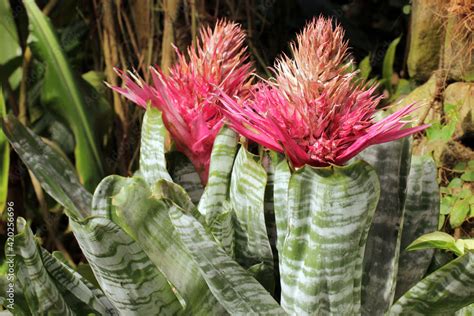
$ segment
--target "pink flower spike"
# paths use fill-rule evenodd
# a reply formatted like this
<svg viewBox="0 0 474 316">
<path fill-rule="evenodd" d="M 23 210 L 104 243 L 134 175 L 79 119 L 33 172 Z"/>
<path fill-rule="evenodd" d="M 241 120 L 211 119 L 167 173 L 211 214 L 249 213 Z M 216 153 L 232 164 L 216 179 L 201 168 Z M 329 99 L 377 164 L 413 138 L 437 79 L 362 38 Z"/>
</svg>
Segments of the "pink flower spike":
<svg viewBox="0 0 474 316">
<path fill-rule="evenodd" d="M 211 151 L 216 136 L 224 122 L 221 103 L 217 91 L 222 91 L 228 95 L 230 99 L 240 98 L 245 99 L 248 95 L 251 84 L 252 65 L 248 61 L 248 56 L 244 44 L 245 34 L 238 24 L 222 20 L 217 22 L 214 28 L 205 27 L 200 30 L 200 38 L 194 50 L 191 46 L 187 49 L 187 57 L 176 48 L 177 54 L 177 63 L 170 68 L 169 75 L 165 75 L 161 70 L 150 66 L 152 84 L 147 84 L 140 78 L 132 74 L 126 75 L 122 70 L 115 70 L 123 81 L 123 87 L 110 87 L 114 90 L 138 105 L 146 108 L 148 102 L 162 112 L 163 122 L 175 141 L 178 150 L 182 152 L 190 159 L 201 178 L 201 182 L 205 185 L 207 182 Z"/>
<path fill-rule="evenodd" d="M 406 117 L 415 109 L 413 104 L 392 114 L 377 123 L 373 119 L 382 96 L 375 95 L 376 87 L 356 82 L 357 72 L 351 72 L 343 29 L 339 26 L 333 26 L 332 20 L 321 17 L 309 23 L 291 46 L 292 58 L 284 56 L 278 60 L 274 68 L 275 79 L 253 87 L 250 98 L 243 100 L 236 100 L 227 95 L 225 91 L 220 91 L 221 104 L 224 109 L 224 114 L 233 128 L 244 136 L 273 150 L 284 153 L 296 168 L 308 164 L 314 166 L 342 165 L 361 151 L 371 145 L 395 140 L 424 130 L 428 125 L 406 128 L 407 122 Z"/>
</svg>

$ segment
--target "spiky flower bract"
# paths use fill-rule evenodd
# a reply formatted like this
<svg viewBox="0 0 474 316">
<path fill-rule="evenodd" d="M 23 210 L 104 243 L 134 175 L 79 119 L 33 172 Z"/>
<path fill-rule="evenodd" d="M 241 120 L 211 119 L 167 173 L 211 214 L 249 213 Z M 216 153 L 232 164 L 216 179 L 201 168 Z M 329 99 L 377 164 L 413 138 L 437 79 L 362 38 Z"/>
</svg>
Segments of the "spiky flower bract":
<svg viewBox="0 0 474 316">
<path fill-rule="evenodd" d="M 177 149 L 185 154 L 191 160 L 200 176 L 203 184 L 207 182 L 210 156 L 214 140 L 223 123 L 223 117 L 219 100 L 216 96 L 217 89 L 232 97 L 237 96 L 243 99 L 247 95 L 251 84 L 250 77 L 252 70 L 244 44 L 245 34 L 238 24 L 223 20 L 217 22 L 214 28 L 205 27 L 200 30 L 200 39 L 197 43 L 195 49 L 190 46 L 187 51 L 187 57 L 177 49 L 177 61 L 166 76 L 159 68 L 150 67 L 153 84 L 149 85 L 140 78 L 132 74 L 128 75 L 118 70 L 117 71 L 124 81 L 124 87 L 111 87 L 135 103 L 146 108 L 147 102 L 161 110 L 164 123 L 177 145 Z"/>
<path fill-rule="evenodd" d="M 350 70 L 351 62 L 348 58 L 347 45 L 343 38 L 344 32 L 340 26 L 333 26 L 332 20 L 320 17 L 309 23 L 291 46 L 292 58 L 284 56 L 275 63 L 275 79 L 256 85 L 248 99 L 244 100 L 235 100 L 221 90 L 221 97 L 225 113 L 232 127 L 244 136 L 269 148 L 286 154 L 295 167 L 300 167 L 306 164 L 314 166 L 342 165 L 370 145 L 396 140 L 424 129 L 426 125 L 406 129 L 407 122 L 402 119 L 414 109 L 412 104 L 378 122 L 373 121 L 381 98 L 375 94 L 376 87 L 361 83 L 356 80 L 357 72 Z"/>
</svg>

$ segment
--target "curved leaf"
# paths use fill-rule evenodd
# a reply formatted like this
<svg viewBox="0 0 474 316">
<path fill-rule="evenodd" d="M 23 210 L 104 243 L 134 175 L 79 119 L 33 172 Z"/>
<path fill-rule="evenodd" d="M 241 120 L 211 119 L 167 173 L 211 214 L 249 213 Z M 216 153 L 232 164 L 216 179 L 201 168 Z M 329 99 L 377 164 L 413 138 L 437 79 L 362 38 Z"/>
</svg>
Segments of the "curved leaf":
<svg viewBox="0 0 474 316">
<path fill-rule="evenodd" d="M 71 221 L 71 226 L 78 242 L 93 271 L 96 278 L 104 292 L 120 313 L 132 315 L 162 314 L 174 314 L 182 311 L 182 307 L 173 292 L 167 280 L 157 268 L 138 244 L 119 226 L 113 220 L 113 208 L 110 197 L 116 194 L 126 183 L 120 179 L 117 184 L 117 177 L 112 176 L 104 179 L 98 186 L 94 195 L 92 206 L 92 216 L 82 221 Z"/>
<path fill-rule="evenodd" d="M 127 231 L 139 244 L 151 260 L 167 278 L 175 288 L 177 292 L 185 301 L 187 310 L 192 314 L 219 314 L 224 311 L 210 291 L 205 281 L 200 275 L 197 267 L 177 236 L 167 213 L 172 203 L 164 199 L 158 200 L 153 195 L 160 197 L 165 189 L 161 187 L 159 194 L 157 189 L 152 193 L 143 180 L 139 178 L 133 178 L 127 179 L 116 176 L 108 177 L 111 187 L 116 182 L 126 182 L 119 194 L 115 195 L 109 192 L 116 209 L 117 215 Z M 162 180 L 156 185 L 164 186 L 173 184 Z M 190 202 L 180 201 L 183 206 Z M 172 187 L 165 190 L 172 193 Z M 177 194 L 173 193 L 174 198 L 177 199 Z"/>
<path fill-rule="evenodd" d="M 291 172 L 288 164 L 285 158 L 276 165 L 275 169 L 274 184 L 274 201 L 275 215 L 277 230 L 277 242 L 276 246 L 279 253 L 283 252 L 283 245 L 287 234 L 288 216 L 289 215 L 288 208 L 288 196 L 289 184 L 291 176 Z"/>
<path fill-rule="evenodd" d="M 34 53 L 38 53 L 47 66 L 46 71 L 42 97 L 43 101 L 58 115 L 67 122 L 74 134 L 76 143 L 75 153 L 77 169 L 84 184 L 91 191 L 99 181 L 104 173 L 98 143 L 92 127 L 91 118 L 86 112 L 87 105 L 79 89 L 79 85 L 68 63 L 48 18 L 39 10 L 34 0 L 23 0 L 29 19 L 30 35 L 29 42 Z"/>
<path fill-rule="evenodd" d="M 47 251 L 41 247 L 41 255 L 44 266 L 56 285 L 60 288 L 66 302 L 75 312 L 88 313 L 98 312 L 101 315 L 118 315 L 117 311 L 101 290 L 97 289 L 88 281 L 81 276 L 81 275 L 53 256 Z"/>
<path fill-rule="evenodd" d="M 47 145 L 37 136 L 30 130 L 22 125 L 13 115 L 8 115 L 3 122 L 3 130 L 9 141 L 24 163 L 33 173 L 38 180 L 45 191 L 52 196 L 55 200 L 66 208 L 71 216 L 77 218 L 82 218 L 90 215 L 92 197 L 90 193 L 86 191 L 80 183 L 75 171 L 71 164 L 64 158 Z"/>
<path fill-rule="evenodd" d="M 418 283 L 400 298 L 391 308 L 388 314 L 391 315 L 448 315 L 455 312 L 461 308 L 470 304 L 474 303 L 474 272 L 474 252 L 469 252 L 464 255 L 452 261 L 434 272 Z"/>
<path fill-rule="evenodd" d="M 15 252 L 20 259 L 16 261 L 16 267 L 17 271 L 16 276 L 23 290 L 27 302 L 31 311 L 38 314 L 76 315 L 66 303 L 63 297 L 44 267 L 38 247 L 34 239 L 33 234 L 25 219 L 19 217 L 17 220 L 17 229 L 18 233 L 15 237 Z"/>
<path fill-rule="evenodd" d="M 360 314 L 360 282 L 362 275 L 362 262 L 368 229 L 379 198 L 380 191 L 378 178 L 373 168 L 362 160 L 343 167 L 314 168 L 306 166 L 292 174 L 289 185 L 288 204 L 289 217 L 287 234 L 284 241 L 280 268 L 282 296 L 281 305 L 288 313 L 297 315 L 318 314 Z"/>
<path fill-rule="evenodd" d="M 140 159 L 140 172 L 150 186 L 154 185 L 158 180 L 163 179 L 170 181 L 172 180 L 167 170 L 165 155 L 165 147 L 166 131 L 161 116 L 161 112 L 155 108 L 149 106 L 143 118 L 141 138 Z"/>
<path fill-rule="evenodd" d="M 402 231 L 408 174 L 410 169 L 411 151 L 411 141 L 407 138 L 373 146 L 363 151 L 359 156 L 373 166 L 379 177 L 381 185 L 380 197 L 367 240 L 365 252 L 362 285 L 362 314 L 381 315 L 386 312 L 393 301 L 394 297 Z"/>
<path fill-rule="evenodd" d="M 437 181 L 437 168 L 433 158 L 426 156 L 413 156 L 411 162 L 410 172 L 407 185 L 407 195 L 405 205 L 399 264 L 396 289 L 396 299 L 404 293 L 423 277 L 426 273 L 433 257 L 433 250 L 427 250 L 414 252 L 410 252 L 405 248 L 417 238 L 426 233 L 436 230 L 440 206 L 439 188 Z"/>
<path fill-rule="evenodd" d="M 214 295 L 230 314 L 254 315 L 285 315 L 284 311 L 265 289 L 244 269 L 236 262 L 230 258 L 217 242 L 212 239 L 206 232 L 203 226 L 195 219 L 190 215 L 183 213 L 177 206 L 173 205 L 169 211 L 170 217 L 183 243 L 198 266 L 209 287 Z"/>
<path fill-rule="evenodd" d="M 209 180 L 198 206 L 199 211 L 205 216 L 208 226 L 219 240 L 226 251 L 231 255 L 233 254 L 233 245 L 234 233 L 231 221 L 231 217 L 227 215 L 228 213 L 224 212 L 230 185 L 230 179 L 235 156 L 237 149 L 237 135 L 234 131 L 227 127 L 223 126 L 214 143 L 210 161 Z"/>
<path fill-rule="evenodd" d="M 267 178 L 266 170 L 254 159 L 258 158 L 249 153 L 244 147 L 241 147 L 236 157 L 232 171 L 230 189 L 230 201 L 235 217 L 235 253 L 236 261 L 245 268 L 249 268 L 256 264 L 263 263 L 263 266 L 258 269 L 257 280 L 273 281 L 273 256 L 265 225 L 264 202 L 265 193 Z M 273 292 L 274 286 L 274 281 L 269 284 L 262 284 L 271 292 Z"/>
</svg>

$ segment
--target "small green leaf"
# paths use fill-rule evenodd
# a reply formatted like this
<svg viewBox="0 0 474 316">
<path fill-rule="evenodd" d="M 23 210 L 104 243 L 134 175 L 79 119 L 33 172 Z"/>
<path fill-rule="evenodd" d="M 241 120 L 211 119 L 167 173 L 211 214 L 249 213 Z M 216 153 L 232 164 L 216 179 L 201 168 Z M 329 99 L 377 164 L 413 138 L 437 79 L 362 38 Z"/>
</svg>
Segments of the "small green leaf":
<svg viewBox="0 0 474 316">
<path fill-rule="evenodd" d="M 368 79 L 372 68 L 371 67 L 370 58 L 370 54 L 369 54 L 359 63 L 360 77 L 365 81 Z"/>
<path fill-rule="evenodd" d="M 448 188 L 461 188 L 462 186 L 462 180 L 459 178 L 456 178 L 452 179 L 448 185 Z"/>
<path fill-rule="evenodd" d="M 466 219 L 469 213 L 470 209 L 469 200 L 467 199 L 459 199 L 454 205 L 452 210 L 450 213 L 450 224 L 452 228 L 455 228 L 461 226 Z"/>
<path fill-rule="evenodd" d="M 390 43 L 384 57 L 383 64 L 382 76 L 387 90 L 392 94 L 393 89 L 391 84 L 393 72 L 393 67 L 395 58 L 396 48 L 400 41 L 400 37 L 398 37 Z"/>
<path fill-rule="evenodd" d="M 474 180 L 474 171 L 468 171 L 464 173 L 461 177 L 461 179 L 467 182 L 473 182 Z"/>
<path fill-rule="evenodd" d="M 457 172 L 461 172 L 466 170 L 467 167 L 467 163 L 465 162 L 460 162 L 456 164 L 453 169 Z"/>
<path fill-rule="evenodd" d="M 458 255 L 463 255 L 463 249 L 459 249 L 456 245 L 456 240 L 450 235 L 446 233 L 437 231 L 432 233 L 426 234 L 420 237 L 410 244 L 407 248 L 409 251 L 434 248 L 439 249 L 449 250 L 453 252 Z"/>
</svg>

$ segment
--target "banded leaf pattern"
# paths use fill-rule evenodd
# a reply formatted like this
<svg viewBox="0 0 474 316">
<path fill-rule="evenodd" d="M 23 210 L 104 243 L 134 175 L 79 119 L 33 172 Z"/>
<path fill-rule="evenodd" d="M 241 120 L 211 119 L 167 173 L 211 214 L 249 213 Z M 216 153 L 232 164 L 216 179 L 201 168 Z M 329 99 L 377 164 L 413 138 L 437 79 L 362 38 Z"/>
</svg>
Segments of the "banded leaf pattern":
<svg viewBox="0 0 474 316">
<path fill-rule="evenodd" d="M 274 182 L 274 201 L 275 217 L 277 229 L 277 244 L 276 244 L 279 255 L 283 250 L 283 245 L 287 234 L 288 216 L 288 195 L 289 185 L 291 174 L 289 166 L 285 158 L 276 165 L 275 169 Z"/>
<path fill-rule="evenodd" d="M 62 289 L 61 293 L 69 306 L 76 312 L 80 311 L 83 313 L 87 312 L 88 313 L 97 312 L 101 315 L 118 315 L 118 312 L 102 291 L 94 287 L 92 284 L 71 268 L 57 259 L 44 249 L 41 247 L 41 256 L 45 267 L 55 283 Z M 76 305 L 73 305 L 71 301 L 76 301 Z M 68 300 L 68 296 L 73 298 L 73 300 Z"/>
<path fill-rule="evenodd" d="M 212 292 L 230 314 L 243 315 L 285 315 L 285 313 L 278 304 L 264 288 L 244 269 L 236 262 L 232 260 L 213 238 L 207 235 L 204 227 L 195 219 L 190 215 L 186 214 L 176 206 L 170 207 L 170 217 L 183 243 L 187 248 L 194 261 L 198 264 L 201 272 Z"/>
<path fill-rule="evenodd" d="M 190 197 L 193 203 L 199 203 L 204 190 L 200 177 L 191 161 L 182 152 L 174 151 L 167 154 L 170 174 L 172 178 L 173 182 L 183 187 L 187 193 Z"/>
<path fill-rule="evenodd" d="M 469 252 L 464 255 L 452 261 L 434 272 L 419 282 L 400 298 L 390 309 L 388 315 L 448 315 L 455 312 L 465 306 L 474 303 L 474 263 L 474 252 Z"/>
<path fill-rule="evenodd" d="M 289 219 L 287 236 L 284 241 L 280 268 L 282 293 L 281 304 L 288 313 L 297 315 L 318 314 L 351 315 L 360 313 L 360 281 L 362 274 L 361 267 L 365 244 L 370 223 L 378 201 L 380 189 L 378 178 L 373 168 L 363 161 L 357 161 L 347 166 L 339 167 L 315 168 L 307 166 L 293 173 L 290 179 L 288 201 Z"/>
<path fill-rule="evenodd" d="M 104 292 L 122 314 L 139 315 L 161 313 L 165 315 L 178 313 L 182 311 L 182 307 L 172 290 L 167 280 L 157 268 L 138 244 L 119 226 L 111 219 L 113 211 L 110 197 L 117 193 L 125 183 L 116 181 L 116 177 L 112 176 L 104 179 L 98 186 L 94 195 L 92 206 L 92 216 L 82 221 L 71 221 L 72 228 L 78 242 L 93 271 L 96 278 Z"/>
<path fill-rule="evenodd" d="M 140 161 L 140 172 L 150 186 L 161 179 L 172 181 L 167 169 L 165 155 L 165 150 L 166 130 L 161 117 L 161 112 L 155 108 L 148 106 L 143 121 L 141 136 Z"/>
<path fill-rule="evenodd" d="M 169 216 L 168 211 L 172 204 L 168 199 L 155 199 L 144 181 L 140 178 L 131 178 L 119 194 L 113 197 L 113 201 L 118 216 L 126 227 L 127 230 L 147 254 L 150 260 L 159 268 L 186 303 L 186 311 L 194 315 L 218 315 L 225 311 L 211 293 L 205 281 L 201 276 L 197 267 L 177 236 Z"/>
<path fill-rule="evenodd" d="M 233 256 L 233 247 L 234 233 L 232 225 L 230 213 L 228 212 L 221 214 L 223 209 L 228 209 L 225 205 L 228 200 L 231 173 L 237 148 L 237 134 L 232 130 L 224 125 L 215 140 L 211 156 L 208 183 L 202 196 L 198 206 L 199 211 L 205 216 L 208 227 L 212 230 L 215 237 L 219 240 L 226 251 Z"/>
<path fill-rule="evenodd" d="M 31 311 L 38 314 L 75 315 L 75 314 L 66 303 L 63 297 L 44 267 L 39 249 L 34 239 L 33 234 L 25 219 L 19 217 L 17 220 L 17 229 L 18 233 L 15 237 L 15 253 L 20 259 L 16 261 L 16 276 L 21 285 L 27 302 Z"/>
<path fill-rule="evenodd" d="M 405 204 L 405 209 L 403 229 L 401 243 L 401 249 L 397 279 L 396 294 L 397 299 L 418 282 L 426 273 L 434 255 L 434 250 L 430 249 L 425 250 L 409 251 L 405 250 L 409 244 L 419 237 L 425 234 L 436 230 L 440 204 L 439 189 L 436 177 L 437 173 L 437 167 L 432 157 L 428 156 L 412 156 L 411 167 L 407 187 L 407 196 Z"/>
<path fill-rule="evenodd" d="M 381 183 L 381 190 L 380 197 L 369 233 L 364 257 L 368 258 L 363 262 L 362 297 L 362 314 L 373 315 L 381 315 L 387 311 L 394 298 L 399 255 L 404 213 L 404 207 L 406 196 L 406 189 L 411 157 L 411 141 L 408 137 L 399 140 L 372 146 L 362 152 L 359 157 L 369 163 L 376 171 Z"/>
<path fill-rule="evenodd" d="M 236 261 L 241 264 L 244 268 L 248 268 L 256 264 L 263 263 L 263 265 L 256 277 L 259 280 L 272 280 L 273 274 L 273 256 L 265 225 L 264 204 L 264 200 L 267 178 L 266 172 L 262 165 L 255 160 L 260 158 L 249 153 L 244 147 L 241 147 L 236 157 L 232 172 L 230 188 L 230 200 L 235 218 L 235 251 Z M 274 282 L 265 286 L 273 292 Z"/>
<path fill-rule="evenodd" d="M 33 173 L 38 180 L 45 191 L 52 196 L 55 200 L 66 208 L 68 215 L 77 218 L 81 218 L 90 215 L 92 196 L 80 183 L 73 166 L 68 161 L 46 144 L 30 130 L 22 125 L 13 115 L 9 115 L 3 122 L 3 129 L 12 146 L 25 164 Z"/>
</svg>

